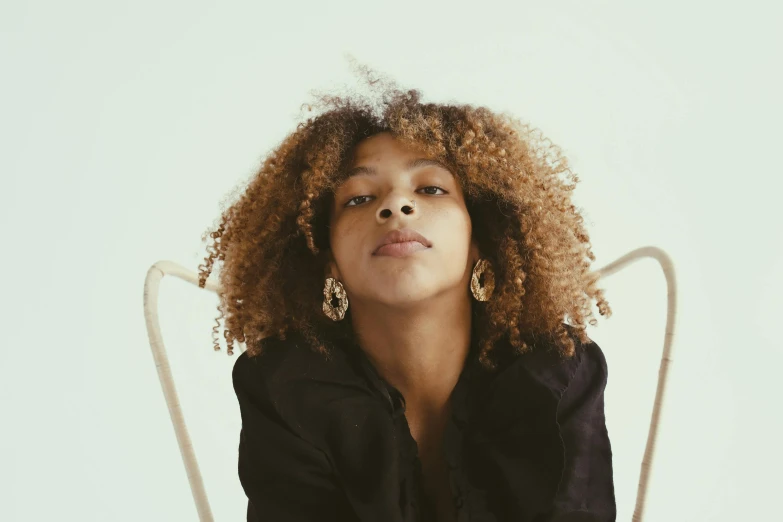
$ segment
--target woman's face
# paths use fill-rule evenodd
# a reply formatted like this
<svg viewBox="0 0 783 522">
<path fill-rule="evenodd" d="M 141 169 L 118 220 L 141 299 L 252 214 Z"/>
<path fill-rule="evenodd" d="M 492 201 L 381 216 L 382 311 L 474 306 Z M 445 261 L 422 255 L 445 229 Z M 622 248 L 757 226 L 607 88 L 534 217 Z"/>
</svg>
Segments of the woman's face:
<svg viewBox="0 0 783 522">
<path fill-rule="evenodd" d="M 384 132 L 367 138 L 357 145 L 350 175 L 336 190 L 330 213 L 330 260 L 326 273 L 343 283 L 351 303 L 380 303 L 391 306 L 404 305 L 450 294 L 457 296 L 467 295 L 472 268 L 479 254 L 476 244 L 472 239 L 472 226 L 459 182 L 447 168 L 434 163 L 410 165 L 416 159 L 429 159 L 415 148 L 405 147 L 389 133 Z M 404 228 L 424 236 L 423 243 L 414 241 L 376 249 L 387 233 Z"/>
</svg>

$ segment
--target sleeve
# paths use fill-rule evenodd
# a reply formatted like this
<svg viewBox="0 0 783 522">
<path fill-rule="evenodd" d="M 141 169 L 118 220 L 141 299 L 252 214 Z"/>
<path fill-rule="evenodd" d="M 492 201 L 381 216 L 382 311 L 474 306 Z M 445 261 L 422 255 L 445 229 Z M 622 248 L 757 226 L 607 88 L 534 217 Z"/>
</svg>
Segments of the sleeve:
<svg viewBox="0 0 783 522">
<path fill-rule="evenodd" d="M 239 445 L 238 468 L 239 479 L 248 499 L 247 522 L 305 522 L 337 519 L 341 496 L 333 476 L 330 463 L 323 452 L 291 431 L 275 411 L 266 391 L 261 372 L 255 367 L 256 363 L 244 353 L 239 356 L 233 371 L 233 385 L 240 407 L 242 422 Z"/>
<path fill-rule="evenodd" d="M 616 513 L 611 446 L 605 422 L 604 405 L 604 396 L 608 375 L 606 359 L 599 346 L 592 341 L 579 347 L 578 355 L 580 359 L 558 406 L 557 417 L 565 450 L 565 466 L 556 497 L 553 512 L 548 522 L 616 522 Z"/>
</svg>

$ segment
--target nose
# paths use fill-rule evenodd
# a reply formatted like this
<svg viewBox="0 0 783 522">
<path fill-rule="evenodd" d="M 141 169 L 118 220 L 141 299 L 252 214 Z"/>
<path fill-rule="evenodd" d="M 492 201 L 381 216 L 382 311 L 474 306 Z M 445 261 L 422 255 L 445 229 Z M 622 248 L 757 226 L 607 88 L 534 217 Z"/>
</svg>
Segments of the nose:
<svg viewBox="0 0 783 522">
<path fill-rule="evenodd" d="M 402 195 L 390 195 L 384 203 L 379 209 L 376 215 L 379 222 L 382 222 L 387 220 L 395 214 L 402 215 L 410 215 L 415 213 L 416 203 L 409 198 Z"/>
</svg>

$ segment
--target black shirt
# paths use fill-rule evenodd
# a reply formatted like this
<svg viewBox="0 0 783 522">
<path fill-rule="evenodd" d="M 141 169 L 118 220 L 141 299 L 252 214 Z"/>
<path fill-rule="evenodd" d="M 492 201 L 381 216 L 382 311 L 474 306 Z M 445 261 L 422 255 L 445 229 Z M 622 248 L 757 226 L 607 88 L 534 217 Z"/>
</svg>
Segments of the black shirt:
<svg viewBox="0 0 783 522">
<path fill-rule="evenodd" d="M 239 479 L 248 498 L 247 522 L 355 521 L 378 522 L 435 522 L 422 501 L 420 464 L 416 445 L 406 422 L 404 397 L 378 374 L 371 362 L 355 344 L 335 351 L 330 361 L 310 349 L 300 337 L 290 333 L 285 340 L 263 339 L 263 353 L 254 359 L 242 352 L 233 366 L 233 383 L 242 415 L 238 467 Z M 574 337 L 577 348 L 574 358 L 562 358 L 554 351 L 538 347 L 523 355 L 508 356 L 493 373 L 480 366 L 474 344 L 452 395 L 452 414 L 444 434 L 443 447 L 459 522 L 614 522 L 616 518 L 611 449 L 604 418 L 604 392 L 607 381 L 607 364 L 597 343 L 582 344 Z"/>
</svg>

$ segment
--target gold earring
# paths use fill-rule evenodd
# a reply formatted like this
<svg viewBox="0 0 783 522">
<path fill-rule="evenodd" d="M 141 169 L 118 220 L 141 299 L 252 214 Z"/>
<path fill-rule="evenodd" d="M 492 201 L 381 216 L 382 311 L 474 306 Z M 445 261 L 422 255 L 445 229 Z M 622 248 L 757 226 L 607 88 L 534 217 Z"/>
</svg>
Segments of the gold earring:
<svg viewBox="0 0 783 522">
<path fill-rule="evenodd" d="M 476 300 L 481 302 L 488 301 L 493 293 L 495 284 L 494 275 L 491 264 L 487 259 L 480 259 L 476 264 L 473 269 L 470 288 L 473 295 Z M 483 286 L 479 284 L 479 279 L 483 275 L 484 282 Z"/>
<path fill-rule="evenodd" d="M 325 314 L 334 321 L 342 321 L 348 308 L 348 299 L 343 284 L 331 277 L 327 277 L 323 291 L 324 297 L 322 308 Z M 337 307 L 332 305 L 333 294 L 338 299 L 339 303 Z"/>
</svg>

